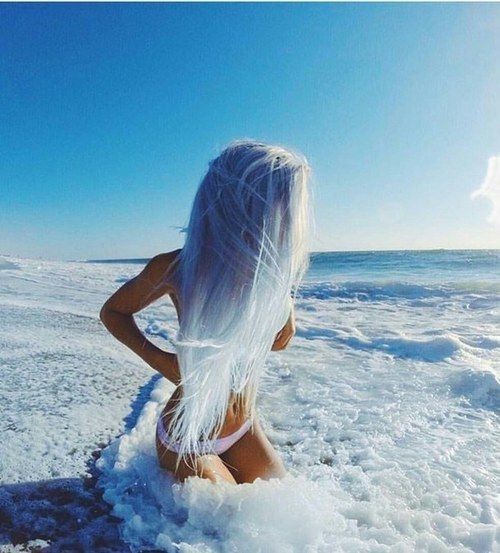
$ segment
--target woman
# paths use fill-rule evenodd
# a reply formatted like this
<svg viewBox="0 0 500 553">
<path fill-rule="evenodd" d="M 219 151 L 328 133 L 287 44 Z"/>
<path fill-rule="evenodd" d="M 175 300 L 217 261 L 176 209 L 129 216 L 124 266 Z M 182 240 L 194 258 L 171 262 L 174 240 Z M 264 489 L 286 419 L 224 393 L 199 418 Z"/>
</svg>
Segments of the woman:
<svg viewBox="0 0 500 553">
<path fill-rule="evenodd" d="M 195 197 L 183 249 L 155 256 L 139 275 L 120 288 L 104 305 L 101 311 L 101 319 L 111 333 L 177 386 L 158 421 L 156 439 L 159 463 L 182 480 L 192 475 L 235 483 L 253 482 L 256 478 L 281 477 L 286 473 L 282 462 L 263 432 L 255 411 L 256 393 L 268 351 L 285 349 L 294 333 L 293 299 L 308 262 L 307 244 L 308 206 L 308 165 L 303 157 L 284 148 L 251 141 L 238 141 L 231 144 L 211 163 Z M 133 315 L 163 295 L 169 295 L 175 306 L 179 322 L 175 354 L 164 352 L 146 339 L 135 324 Z"/>
</svg>

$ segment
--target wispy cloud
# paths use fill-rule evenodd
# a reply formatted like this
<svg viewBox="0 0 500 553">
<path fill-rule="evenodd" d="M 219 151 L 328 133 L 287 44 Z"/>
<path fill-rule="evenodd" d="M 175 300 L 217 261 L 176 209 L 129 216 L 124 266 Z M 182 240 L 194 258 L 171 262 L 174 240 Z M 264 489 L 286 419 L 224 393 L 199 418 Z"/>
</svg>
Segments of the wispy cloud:
<svg viewBox="0 0 500 553">
<path fill-rule="evenodd" d="M 481 196 L 488 198 L 492 203 L 493 208 L 488 218 L 488 222 L 496 226 L 500 226 L 500 155 L 490 157 L 488 161 L 488 167 L 486 176 L 481 186 L 471 194 L 471 198 L 474 199 Z"/>
</svg>

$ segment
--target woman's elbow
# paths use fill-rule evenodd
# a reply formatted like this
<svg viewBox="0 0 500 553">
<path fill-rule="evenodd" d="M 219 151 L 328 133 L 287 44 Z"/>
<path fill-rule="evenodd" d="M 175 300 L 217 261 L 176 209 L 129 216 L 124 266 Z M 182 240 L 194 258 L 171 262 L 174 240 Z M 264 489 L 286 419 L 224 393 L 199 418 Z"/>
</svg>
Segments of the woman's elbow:
<svg viewBox="0 0 500 553">
<path fill-rule="evenodd" d="M 107 327 L 109 323 L 110 310 L 106 302 L 101 308 L 99 313 L 99 317 L 102 323 Z"/>
</svg>

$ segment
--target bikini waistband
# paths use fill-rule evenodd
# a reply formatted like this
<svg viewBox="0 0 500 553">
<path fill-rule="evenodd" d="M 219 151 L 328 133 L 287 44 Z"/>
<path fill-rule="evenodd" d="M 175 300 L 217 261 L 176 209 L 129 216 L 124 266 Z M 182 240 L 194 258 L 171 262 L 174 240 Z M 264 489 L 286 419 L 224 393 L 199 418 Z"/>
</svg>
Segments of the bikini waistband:
<svg viewBox="0 0 500 553">
<path fill-rule="evenodd" d="M 251 419 L 246 419 L 239 429 L 229 435 L 211 440 L 201 440 L 198 442 L 199 454 L 206 454 L 211 453 L 220 454 L 228 450 L 233 445 L 249 430 L 252 425 Z M 179 443 L 172 440 L 166 431 L 163 423 L 162 416 L 160 416 L 157 425 L 157 434 L 159 439 L 166 449 L 176 453 L 179 453 Z"/>
</svg>

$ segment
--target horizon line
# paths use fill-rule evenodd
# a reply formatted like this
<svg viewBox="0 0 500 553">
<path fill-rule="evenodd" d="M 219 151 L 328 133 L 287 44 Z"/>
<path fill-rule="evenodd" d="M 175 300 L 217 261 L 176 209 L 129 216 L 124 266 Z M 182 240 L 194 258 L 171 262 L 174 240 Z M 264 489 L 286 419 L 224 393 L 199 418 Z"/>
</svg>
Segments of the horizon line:
<svg viewBox="0 0 500 553">
<path fill-rule="evenodd" d="M 457 251 L 500 251 L 500 248 L 416 248 L 414 249 L 403 248 L 399 249 L 382 249 L 360 250 L 317 250 L 309 252 L 311 256 L 314 255 L 324 253 L 371 253 L 375 252 L 380 253 L 403 252 L 421 252 L 444 251 L 456 252 Z M 150 260 L 153 256 L 148 257 L 137 257 L 115 258 L 85 259 L 77 259 L 61 260 L 61 261 L 90 263 L 109 262 L 120 262 L 144 260 Z"/>
<path fill-rule="evenodd" d="M 405 252 L 430 252 L 447 251 L 451 252 L 470 251 L 500 251 L 500 247 L 495 248 L 409 248 L 387 249 L 368 249 L 324 250 L 315 250 L 309 252 L 311 256 L 324 253 L 382 253 Z M 56 261 L 64 262 L 85 263 L 120 262 L 126 263 L 128 261 L 149 260 L 159 254 L 143 257 L 130 257 L 108 258 L 87 258 L 71 259 L 53 258 L 41 256 L 28 256 L 16 255 L 5 253 L 0 253 L 0 257 L 9 258 L 7 257 L 33 260 Z"/>
</svg>

